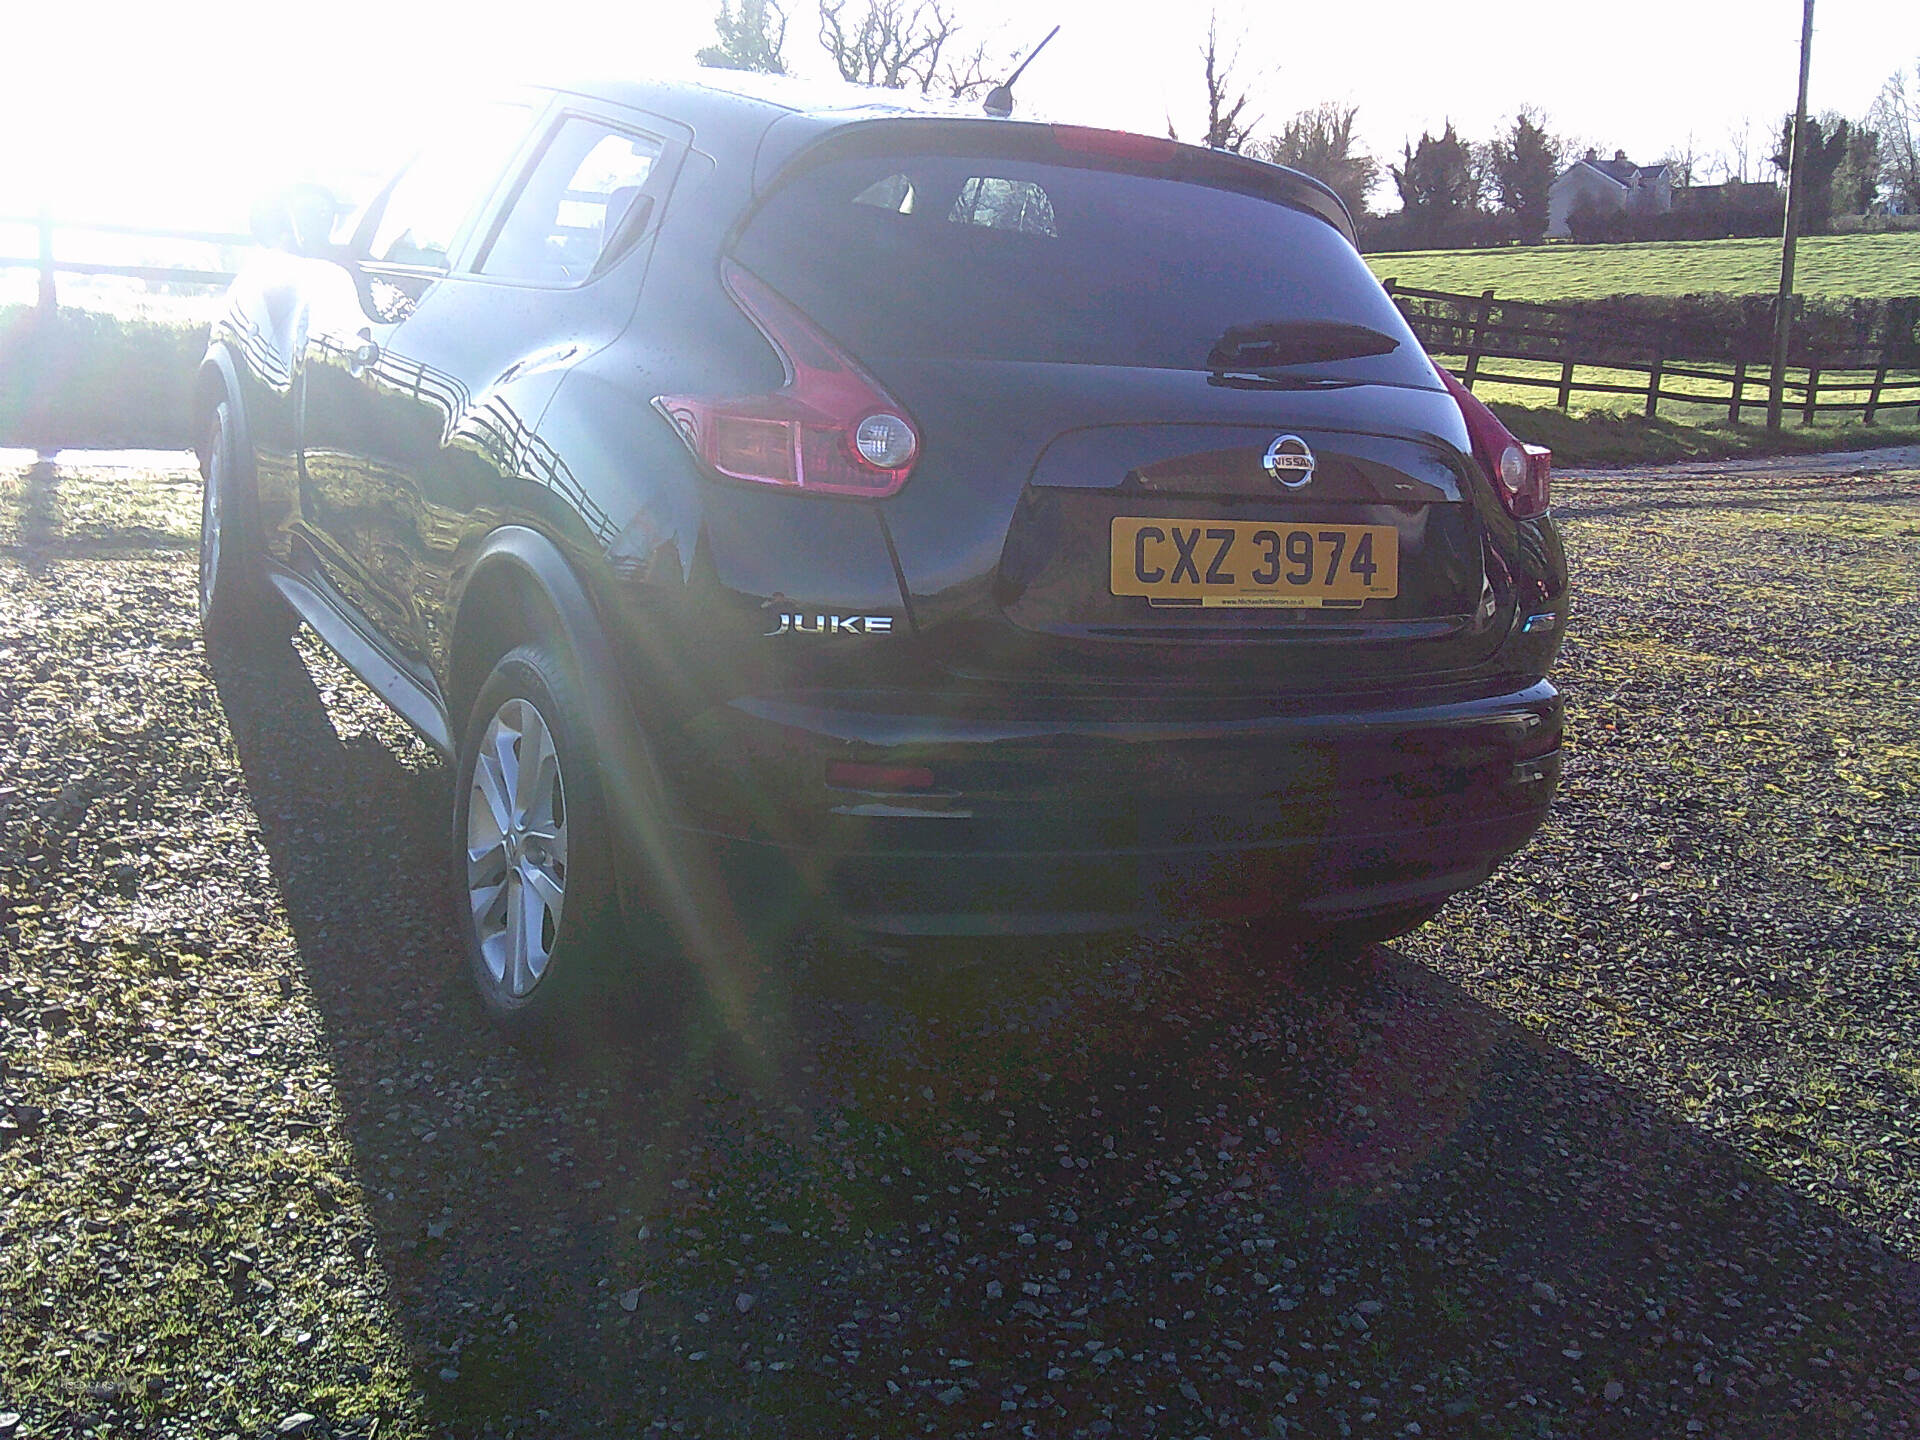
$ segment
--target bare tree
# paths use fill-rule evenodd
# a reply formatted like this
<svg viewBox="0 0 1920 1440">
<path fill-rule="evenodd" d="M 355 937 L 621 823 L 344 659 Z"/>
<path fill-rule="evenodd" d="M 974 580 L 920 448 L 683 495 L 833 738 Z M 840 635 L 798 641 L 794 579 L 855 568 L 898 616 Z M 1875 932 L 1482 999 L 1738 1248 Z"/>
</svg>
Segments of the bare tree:
<svg viewBox="0 0 1920 1440">
<path fill-rule="evenodd" d="M 1737 127 L 1731 130 L 1728 137 L 1728 157 L 1729 179 L 1736 180 L 1743 184 L 1749 180 L 1749 166 L 1753 144 L 1753 122 L 1750 116 L 1742 118 Z"/>
<path fill-rule="evenodd" d="M 864 8 L 849 16 L 849 0 L 819 0 L 819 39 L 843 79 L 852 83 L 964 97 L 992 85 L 984 44 L 962 58 L 942 60 L 961 28 L 941 0 L 864 0 Z"/>
<path fill-rule="evenodd" d="M 1899 202 L 1906 213 L 1920 213 L 1920 62 L 1916 62 L 1911 79 L 1905 71 L 1896 71 L 1885 84 L 1869 110 L 1868 123 L 1878 135 L 1881 181 Z"/>
<path fill-rule="evenodd" d="M 1208 105 L 1208 124 L 1203 142 L 1207 147 L 1237 152 L 1243 150 L 1263 117 L 1242 123 L 1241 118 L 1250 102 L 1250 94 L 1238 85 L 1233 73 L 1239 61 L 1238 45 L 1230 57 L 1221 58 L 1217 32 L 1217 16 L 1210 14 L 1207 41 L 1202 53 Z M 1176 141 L 1180 136 L 1170 120 L 1167 134 Z"/>
<path fill-rule="evenodd" d="M 954 98 L 965 98 L 992 87 L 1010 66 L 989 70 L 988 51 L 986 43 L 980 43 L 970 52 L 958 59 L 949 62 L 936 78 L 936 88 L 946 92 Z"/>
<path fill-rule="evenodd" d="M 1660 162 L 1668 169 L 1671 185 L 1676 189 L 1691 188 L 1696 182 L 1696 176 L 1704 176 L 1708 163 L 1698 154 L 1694 138 L 1690 131 L 1683 146 L 1670 146 Z"/>
</svg>

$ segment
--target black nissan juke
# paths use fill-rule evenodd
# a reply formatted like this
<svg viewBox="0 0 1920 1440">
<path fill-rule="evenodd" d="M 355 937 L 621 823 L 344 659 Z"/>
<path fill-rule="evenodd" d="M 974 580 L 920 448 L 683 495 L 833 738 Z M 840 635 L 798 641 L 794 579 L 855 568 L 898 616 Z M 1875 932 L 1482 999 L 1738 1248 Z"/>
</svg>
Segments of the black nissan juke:
<svg viewBox="0 0 1920 1440">
<path fill-rule="evenodd" d="M 1351 944 L 1411 929 L 1526 842 L 1558 783 L 1561 702 L 1546 678 L 1567 621 L 1566 564 L 1547 509 L 1548 463 L 1433 364 L 1356 252 L 1350 219 L 1330 191 L 1294 171 L 1157 138 L 1003 118 L 878 92 L 712 72 L 706 79 L 522 92 L 458 115 L 357 215 L 331 230 L 331 200 L 297 192 L 259 218 L 267 248 L 234 283 L 196 386 L 204 481 L 199 608 L 215 653 L 284 642 L 302 620 L 455 767 L 449 860 L 473 976 L 491 1014 L 511 1028 L 573 1017 L 610 978 L 713 965 L 803 915 L 892 936 L 1047 934 L 1127 928 L 1158 918 L 1243 917 Z"/>
</svg>

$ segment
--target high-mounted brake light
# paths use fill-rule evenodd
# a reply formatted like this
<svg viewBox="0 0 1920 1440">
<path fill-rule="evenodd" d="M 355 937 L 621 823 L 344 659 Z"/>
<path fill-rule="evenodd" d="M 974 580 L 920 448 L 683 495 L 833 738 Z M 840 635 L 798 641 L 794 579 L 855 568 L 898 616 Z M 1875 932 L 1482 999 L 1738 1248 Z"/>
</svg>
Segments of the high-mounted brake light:
<svg viewBox="0 0 1920 1440">
<path fill-rule="evenodd" d="M 770 394 L 733 397 L 662 395 L 652 401 L 704 466 L 727 478 L 786 487 L 808 493 L 884 498 L 897 492 L 909 477 L 921 446 L 917 429 L 896 400 L 799 310 L 745 268 L 730 260 L 723 262 L 722 279 L 732 299 L 770 342 L 786 369 L 786 384 Z"/>
<path fill-rule="evenodd" d="M 1434 367 L 1463 414 L 1474 454 L 1506 508 L 1517 519 L 1535 519 L 1547 513 L 1550 502 L 1551 450 L 1518 441 L 1491 410 L 1443 367 Z"/>
<path fill-rule="evenodd" d="M 1067 125 L 1053 125 L 1052 132 L 1056 143 L 1065 150 L 1128 160 L 1164 163 L 1173 159 L 1178 151 L 1177 143 L 1169 139 L 1106 129 Z"/>
</svg>

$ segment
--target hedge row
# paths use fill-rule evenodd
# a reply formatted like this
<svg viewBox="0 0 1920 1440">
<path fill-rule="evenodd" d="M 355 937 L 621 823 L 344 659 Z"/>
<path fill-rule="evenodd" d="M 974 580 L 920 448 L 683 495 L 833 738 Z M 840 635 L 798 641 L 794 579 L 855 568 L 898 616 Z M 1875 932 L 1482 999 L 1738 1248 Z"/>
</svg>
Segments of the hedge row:
<svg viewBox="0 0 1920 1440">
<path fill-rule="evenodd" d="M 191 395 L 194 376 L 207 345 L 207 328 L 119 318 L 98 312 L 61 308 L 48 325 L 31 306 L 0 307 L 0 443 L 183 448 L 192 445 Z"/>
</svg>

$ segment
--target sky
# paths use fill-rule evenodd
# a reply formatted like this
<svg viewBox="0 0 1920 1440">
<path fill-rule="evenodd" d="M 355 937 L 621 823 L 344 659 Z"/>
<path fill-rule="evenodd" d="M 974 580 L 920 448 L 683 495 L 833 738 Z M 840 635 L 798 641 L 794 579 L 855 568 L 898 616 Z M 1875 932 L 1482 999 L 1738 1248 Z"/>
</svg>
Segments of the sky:
<svg viewBox="0 0 1920 1440">
<path fill-rule="evenodd" d="M 505 80 L 584 71 L 645 73 L 683 68 L 694 50 L 713 39 L 711 0 L 462 0 L 174 1 L 169 4 L 2 0 L 0 50 L 10 61 L 0 95 L 0 215 L 27 212 L 43 200 L 70 218 L 175 226 L 243 228 L 249 200 L 291 180 L 380 170 L 447 98 Z M 1170 121 L 1189 137 L 1205 128 L 1200 59 L 1210 8 L 1266 129 L 1325 99 L 1358 106 L 1358 128 L 1373 154 L 1396 159 L 1405 140 L 1450 119 L 1470 138 L 1485 138 L 1525 104 L 1545 110 L 1557 132 L 1646 162 L 1690 141 L 1703 154 L 1725 149 L 1729 134 L 1750 120 L 1754 164 L 1794 96 L 1800 0 L 1615 0 L 1603 7 L 1500 0 L 1445 4 L 1355 0 L 1338 6 L 1287 0 L 1138 4 L 1096 0 L 947 0 L 968 36 L 1002 53 L 1029 48 L 1056 22 L 1064 30 L 1019 85 L 1022 115 L 1162 133 Z M 1910 0 L 1818 0 L 1811 106 L 1858 116 L 1894 69 L 1920 63 L 1920 4 Z M 788 62 L 798 74 L 832 73 L 813 36 L 814 0 L 789 0 Z"/>
</svg>

